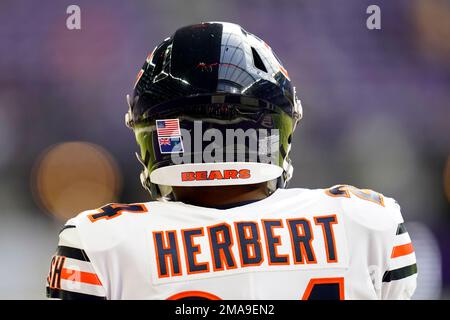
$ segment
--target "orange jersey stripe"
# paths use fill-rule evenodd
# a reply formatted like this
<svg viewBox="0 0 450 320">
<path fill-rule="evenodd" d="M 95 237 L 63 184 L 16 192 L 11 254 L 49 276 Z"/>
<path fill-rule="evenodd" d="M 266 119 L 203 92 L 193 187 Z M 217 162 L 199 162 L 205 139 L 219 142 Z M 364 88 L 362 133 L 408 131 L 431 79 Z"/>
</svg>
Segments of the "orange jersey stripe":
<svg viewBox="0 0 450 320">
<path fill-rule="evenodd" d="M 95 285 L 102 285 L 101 282 L 96 274 L 92 273 L 84 272 L 81 271 L 64 268 L 63 267 L 61 274 L 61 278 L 67 280 L 85 283 Z"/>
<path fill-rule="evenodd" d="M 394 258 L 410 254 L 414 252 L 414 249 L 412 243 L 408 243 L 403 245 L 395 246 L 392 251 L 391 258 Z"/>
</svg>

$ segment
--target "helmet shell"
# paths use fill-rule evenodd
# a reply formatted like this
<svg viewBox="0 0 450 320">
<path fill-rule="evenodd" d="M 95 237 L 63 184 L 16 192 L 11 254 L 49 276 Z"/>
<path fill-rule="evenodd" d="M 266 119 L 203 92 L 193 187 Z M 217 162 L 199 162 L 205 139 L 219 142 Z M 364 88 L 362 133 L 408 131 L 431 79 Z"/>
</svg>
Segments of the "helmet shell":
<svg viewBox="0 0 450 320">
<path fill-rule="evenodd" d="M 187 119 L 181 120 L 182 116 L 188 114 L 199 105 L 207 109 L 207 105 L 216 106 L 216 110 L 224 107 L 227 112 L 220 112 L 215 118 L 214 124 L 221 120 L 222 127 L 215 127 L 222 130 L 230 125 L 232 111 L 241 112 L 243 108 L 253 107 L 254 113 L 258 115 L 241 123 L 244 128 L 254 128 L 267 127 L 267 122 L 272 123 L 271 127 L 281 129 L 280 146 L 280 159 L 278 166 L 282 168 L 282 181 L 277 185 L 285 186 L 292 172 L 288 155 L 290 148 L 291 135 L 302 114 L 301 104 L 296 95 L 287 72 L 270 47 L 265 42 L 236 24 L 220 22 L 205 22 L 178 29 L 171 37 L 167 38 L 149 54 L 137 77 L 132 97 L 128 99 L 129 111 L 126 118 L 128 126 L 134 129 L 137 141 L 141 148 L 140 160 L 144 166 L 144 171 L 141 177 L 144 185 L 153 195 L 162 193 L 151 181 L 152 172 L 163 167 L 176 165 L 168 157 L 158 152 L 158 137 L 155 133 L 156 120 L 178 118 L 181 127 L 192 132 L 192 128 Z M 209 108 L 207 112 L 203 112 L 203 118 L 209 118 L 211 113 L 217 113 Z M 231 184 L 238 182 L 229 180 Z"/>
</svg>

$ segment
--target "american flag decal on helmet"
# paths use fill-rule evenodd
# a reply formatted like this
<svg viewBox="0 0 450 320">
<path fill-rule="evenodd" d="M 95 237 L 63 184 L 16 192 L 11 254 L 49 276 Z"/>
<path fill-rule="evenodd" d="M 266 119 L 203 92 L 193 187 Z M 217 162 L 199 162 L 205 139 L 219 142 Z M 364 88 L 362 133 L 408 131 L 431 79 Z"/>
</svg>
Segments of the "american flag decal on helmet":
<svg viewBox="0 0 450 320">
<path fill-rule="evenodd" d="M 168 137 L 179 136 L 181 135 L 180 130 L 179 120 L 177 119 L 165 119 L 163 120 L 156 120 L 156 125 L 157 133 L 158 137 Z"/>
</svg>

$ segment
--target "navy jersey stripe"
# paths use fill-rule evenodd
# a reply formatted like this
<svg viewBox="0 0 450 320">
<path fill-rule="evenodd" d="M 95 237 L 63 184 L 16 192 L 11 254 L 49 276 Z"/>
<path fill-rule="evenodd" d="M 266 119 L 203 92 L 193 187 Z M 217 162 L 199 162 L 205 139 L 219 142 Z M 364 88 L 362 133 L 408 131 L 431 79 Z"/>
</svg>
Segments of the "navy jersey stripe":
<svg viewBox="0 0 450 320">
<path fill-rule="evenodd" d="M 407 232 L 406 228 L 404 223 L 400 223 L 397 228 L 396 236 L 397 235 L 399 235 Z"/>
<path fill-rule="evenodd" d="M 79 292 L 75 292 L 59 289 L 47 287 L 46 292 L 47 298 L 56 298 L 66 300 L 106 300 L 106 297 L 80 293 Z"/>
<path fill-rule="evenodd" d="M 72 228 L 76 228 L 76 226 L 74 225 L 66 225 L 60 230 L 59 234 L 61 234 L 64 230 Z"/>
<path fill-rule="evenodd" d="M 90 261 L 85 251 L 81 249 L 71 247 L 63 246 L 58 246 L 57 250 L 56 255 L 78 260 L 89 262 L 91 262 Z"/>
<path fill-rule="evenodd" d="M 384 276 L 383 277 L 382 282 L 388 282 L 402 279 L 410 276 L 417 273 L 417 264 L 413 264 L 411 265 L 385 272 Z"/>
</svg>

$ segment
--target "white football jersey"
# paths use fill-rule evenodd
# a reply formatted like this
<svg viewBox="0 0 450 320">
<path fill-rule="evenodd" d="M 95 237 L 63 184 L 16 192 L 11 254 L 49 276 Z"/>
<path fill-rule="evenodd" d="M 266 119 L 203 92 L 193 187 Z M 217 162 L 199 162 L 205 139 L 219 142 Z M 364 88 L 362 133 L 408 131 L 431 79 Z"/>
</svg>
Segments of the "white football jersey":
<svg viewBox="0 0 450 320">
<path fill-rule="evenodd" d="M 344 184 L 327 189 L 279 189 L 265 199 L 224 209 L 200 207 L 178 202 L 154 202 L 130 204 L 110 204 L 99 209 L 86 211 L 69 220 L 61 232 L 58 249 L 52 261 L 47 283 L 47 296 L 51 298 L 72 299 L 270 299 L 410 299 L 416 287 L 417 269 L 413 246 L 404 226 L 399 205 L 392 199 L 370 190 L 361 190 Z"/>
</svg>

